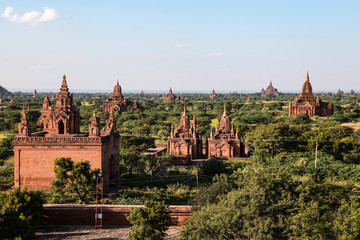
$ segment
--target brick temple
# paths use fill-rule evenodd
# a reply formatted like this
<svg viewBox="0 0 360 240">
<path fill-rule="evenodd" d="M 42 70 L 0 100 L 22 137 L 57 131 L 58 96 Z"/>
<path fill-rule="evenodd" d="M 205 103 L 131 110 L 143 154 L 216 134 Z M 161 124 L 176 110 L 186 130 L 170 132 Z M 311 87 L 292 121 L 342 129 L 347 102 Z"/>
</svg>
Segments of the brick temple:
<svg viewBox="0 0 360 240">
<path fill-rule="evenodd" d="M 123 97 L 122 92 L 121 86 L 119 84 L 118 79 L 114 88 L 113 93 L 112 97 L 111 97 L 104 102 L 102 107 L 104 112 L 105 111 L 109 112 L 112 111 L 118 111 L 122 112 L 127 111 L 127 107 L 130 103 Z"/>
<path fill-rule="evenodd" d="M 230 120 L 228 116 L 226 111 L 226 107 L 224 105 L 224 111 L 222 117 L 220 121 L 220 127 L 216 127 L 216 129 L 211 129 L 210 137 L 207 141 L 207 157 L 210 158 L 226 159 L 236 157 L 245 157 L 245 145 L 241 141 L 238 134 L 238 130 L 234 131 L 233 127 L 230 126 Z"/>
<path fill-rule="evenodd" d="M 271 80 L 269 84 L 269 85 L 266 89 L 265 91 L 264 88 L 262 88 L 260 94 L 261 92 L 261 96 L 266 95 L 272 95 L 270 94 L 277 96 L 279 95 L 279 93 L 277 89 L 273 87 L 272 82 Z"/>
<path fill-rule="evenodd" d="M 119 144 L 120 138 L 119 133 L 116 129 L 116 123 L 111 110 L 109 118 L 106 121 L 106 129 L 100 132 L 100 127 L 94 112 L 89 127 L 89 131 L 80 131 L 80 119 L 79 108 L 75 109 L 73 105 L 73 95 L 69 91 L 65 75 L 64 75 L 60 90 L 56 97 L 55 105 L 53 108 L 48 96 L 45 97 L 41 111 L 41 115 L 38 120 L 38 124 L 43 127 L 43 131 L 31 133 L 31 126 L 27 120 L 25 110 L 22 110 L 22 117 L 18 127 L 19 131 L 14 140 L 14 177 L 15 187 L 26 187 L 29 189 L 34 189 L 49 190 L 51 183 L 55 178 L 54 167 L 54 160 L 58 157 L 70 157 L 73 161 L 88 160 L 92 169 L 97 168 L 103 173 L 105 187 L 107 187 L 111 181 L 117 180 L 119 173 Z"/>
<path fill-rule="evenodd" d="M 187 115 L 185 105 L 184 107 L 184 111 L 178 126 L 175 126 L 175 131 L 172 127 L 170 136 L 168 139 L 167 146 L 167 150 L 168 154 L 174 155 L 177 159 L 188 160 L 194 159 L 198 159 L 202 158 L 202 138 L 198 131 L 198 127 L 195 115 L 195 112 L 191 124 L 189 118 Z"/>
<path fill-rule="evenodd" d="M 209 98 L 212 99 L 216 98 L 218 95 L 216 94 L 214 88 L 212 92 L 209 96 Z"/>
<path fill-rule="evenodd" d="M 179 101 L 181 99 L 180 96 L 175 96 L 172 91 L 172 88 L 170 87 L 168 94 L 166 94 L 163 98 L 164 100 L 169 101 Z"/>
<path fill-rule="evenodd" d="M 309 75 L 307 71 L 305 80 L 303 84 L 301 94 L 300 92 L 299 98 L 295 98 L 294 102 L 289 102 L 289 116 L 294 117 L 299 114 L 306 114 L 310 117 L 317 116 L 323 117 L 328 116 L 332 116 L 334 108 L 333 104 L 321 101 L 318 97 L 316 99 L 312 91 L 312 87 L 309 79 Z"/>
</svg>

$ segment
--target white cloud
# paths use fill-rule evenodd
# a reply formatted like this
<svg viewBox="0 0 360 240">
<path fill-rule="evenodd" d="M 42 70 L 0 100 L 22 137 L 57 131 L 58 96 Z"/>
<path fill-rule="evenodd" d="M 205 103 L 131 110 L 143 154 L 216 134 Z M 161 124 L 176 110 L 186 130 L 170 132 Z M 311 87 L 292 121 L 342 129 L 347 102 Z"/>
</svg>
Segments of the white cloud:
<svg viewBox="0 0 360 240">
<path fill-rule="evenodd" d="M 49 22 L 54 20 L 60 16 L 55 10 L 47 7 L 42 7 L 44 8 L 44 12 L 33 11 L 27 12 L 24 14 L 20 16 L 17 14 L 13 14 L 13 8 L 9 6 L 7 6 L 2 16 L 10 21 L 17 23 L 28 23 L 33 26 L 38 24 L 40 23 Z"/>
<path fill-rule="evenodd" d="M 206 56 L 211 57 L 218 57 L 223 56 L 223 53 L 221 52 L 212 52 L 214 53 L 210 53 Z"/>
<path fill-rule="evenodd" d="M 175 47 L 178 48 L 183 48 L 184 46 L 184 44 L 175 44 Z"/>
</svg>

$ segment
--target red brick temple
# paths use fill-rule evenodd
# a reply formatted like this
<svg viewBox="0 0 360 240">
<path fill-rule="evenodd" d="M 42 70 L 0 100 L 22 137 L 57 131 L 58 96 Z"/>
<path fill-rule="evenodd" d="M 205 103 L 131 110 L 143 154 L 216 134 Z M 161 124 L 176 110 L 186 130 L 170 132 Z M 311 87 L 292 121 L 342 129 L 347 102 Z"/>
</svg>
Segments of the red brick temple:
<svg viewBox="0 0 360 240">
<path fill-rule="evenodd" d="M 32 133 L 29 122 L 27 120 L 25 110 L 22 110 L 22 118 L 19 124 L 19 133 L 15 136 L 14 143 L 14 177 L 15 187 L 26 187 L 29 189 L 34 189 L 49 190 L 51 183 L 55 178 L 54 167 L 54 160 L 58 157 L 70 157 L 73 161 L 88 160 L 92 169 L 97 168 L 103 173 L 105 188 L 109 185 L 110 181 L 116 181 L 119 175 L 119 144 L 120 138 L 119 133 L 116 129 L 116 123 L 111 110 L 109 118 L 106 122 L 106 130 L 100 132 L 100 127 L 94 112 L 94 114 L 89 125 L 89 131 L 80 131 L 80 118 L 79 109 L 74 109 L 73 102 L 73 96 L 69 93 L 65 75 L 64 75 L 60 91 L 56 96 L 56 102 L 53 108 L 48 96 L 45 97 L 38 124 L 43 127 L 43 131 Z"/>
<path fill-rule="evenodd" d="M 343 91 L 339 88 L 336 94 L 339 95 L 345 95 L 344 91 Z"/>
<path fill-rule="evenodd" d="M 202 158 L 202 138 L 198 131 L 198 127 L 195 115 L 195 112 L 191 124 L 189 118 L 186 113 L 186 109 L 184 105 L 184 111 L 178 126 L 175 126 L 175 130 L 171 129 L 171 134 L 169 138 L 168 137 L 167 148 L 168 154 L 172 154 L 178 159 L 184 159 L 189 160 L 194 159 L 198 159 Z"/>
<path fill-rule="evenodd" d="M 237 129 L 235 133 L 233 127 L 234 126 L 230 127 L 230 120 L 227 115 L 226 108 L 224 105 L 224 112 L 220 121 L 220 127 L 216 127 L 216 129 L 211 129 L 210 137 L 207 141 L 207 157 L 210 158 L 226 159 L 236 157 L 245 157 L 245 147 L 239 138 Z"/>
<path fill-rule="evenodd" d="M 304 81 L 301 92 L 299 98 L 295 98 L 294 102 L 289 102 L 289 116 L 294 117 L 299 114 L 306 114 L 310 117 L 317 116 L 325 117 L 326 116 L 331 116 L 333 113 L 334 108 L 333 104 L 321 101 L 319 98 L 315 98 L 314 94 L 313 94 L 308 72 L 307 72 L 305 81 Z"/>
<path fill-rule="evenodd" d="M 269 84 L 269 85 L 266 89 L 265 91 L 264 88 L 262 88 L 260 94 L 261 92 L 261 96 L 265 95 L 269 95 L 274 94 L 272 95 L 278 96 L 279 94 L 277 89 L 273 87 L 272 82 L 271 80 Z"/>
<path fill-rule="evenodd" d="M 104 102 L 102 107 L 104 112 L 105 111 L 109 112 L 112 111 L 118 111 L 123 112 L 127 110 L 128 100 L 123 97 L 122 92 L 121 86 L 119 84 L 118 79 L 114 88 L 113 93 L 112 97 L 111 97 Z"/>
<path fill-rule="evenodd" d="M 175 101 L 173 100 L 179 101 L 181 99 L 180 96 L 175 96 L 172 91 L 171 86 L 168 93 L 169 94 L 166 94 L 163 98 L 164 100 L 169 101 Z"/>
<path fill-rule="evenodd" d="M 217 93 L 216 95 L 214 88 L 212 92 L 209 96 L 209 98 L 212 99 L 216 97 L 217 97 Z"/>
</svg>

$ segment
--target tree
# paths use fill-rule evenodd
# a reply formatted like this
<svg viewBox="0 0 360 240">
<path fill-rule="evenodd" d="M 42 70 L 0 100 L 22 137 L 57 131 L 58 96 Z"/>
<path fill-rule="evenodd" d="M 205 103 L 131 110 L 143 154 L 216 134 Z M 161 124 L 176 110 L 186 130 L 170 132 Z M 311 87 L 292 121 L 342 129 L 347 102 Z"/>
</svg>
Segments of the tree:
<svg viewBox="0 0 360 240">
<path fill-rule="evenodd" d="M 149 200 L 145 202 L 145 208 L 140 208 L 132 209 L 131 213 L 127 218 L 132 225 L 130 234 L 128 235 L 127 239 L 132 240 L 158 240 L 163 239 L 166 235 L 165 231 L 172 225 L 176 223 L 171 219 L 171 218 L 169 213 L 166 208 L 164 201 Z"/>
<path fill-rule="evenodd" d="M 37 222 L 41 217 L 42 205 L 44 202 L 44 198 L 42 192 L 38 191 L 29 191 L 25 188 L 22 189 L 18 188 L 14 188 L 7 193 L 0 193 L 0 239 L 28 238 L 34 237 L 35 226 Z"/>
<path fill-rule="evenodd" d="M 2 140 L 0 139 L 1 144 L 0 145 L 0 166 L 2 165 L 3 161 L 4 160 L 11 156 L 13 154 L 12 150 L 13 146 L 12 146 L 14 138 L 14 136 L 8 136 L 2 139 Z"/>
<path fill-rule="evenodd" d="M 154 139 L 150 137 L 134 136 L 130 136 L 122 135 L 120 138 L 120 146 L 121 150 L 133 150 L 139 152 L 139 153 L 144 151 L 148 149 L 149 148 L 154 146 Z"/>
<path fill-rule="evenodd" d="M 247 135 L 248 140 L 257 150 L 270 153 L 272 157 L 280 152 L 285 151 L 290 151 L 298 148 L 298 143 L 290 141 L 291 140 L 297 139 L 300 135 L 299 131 L 295 128 L 283 123 L 277 123 L 275 124 L 264 124 L 260 125 L 255 129 Z"/>
<path fill-rule="evenodd" d="M 120 152 L 120 165 L 122 172 L 130 173 L 130 175 L 131 177 L 133 173 L 133 169 L 138 166 L 139 162 L 140 162 L 141 156 L 138 151 L 132 150 L 124 150 Z"/>
<path fill-rule="evenodd" d="M 192 218 L 186 222 L 181 234 L 183 239 L 286 239 L 290 231 L 289 224 L 292 215 L 295 211 L 296 203 L 295 199 L 298 183 L 292 180 L 290 175 L 282 171 L 278 173 L 273 170 L 247 167 L 232 174 L 230 178 L 236 186 L 232 191 L 220 196 L 215 200 L 208 197 L 211 201 L 199 210 L 194 212 Z M 215 195 L 220 191 L 214 191 Z"/>
<path fill-rule="evenodd" d="M 344 199 L 341 201 L 335 224 L 336 225 L 336 229 L 338 233 L 339 239 L 343 240 L 350 239 L 360 239 L 360 197 L 357 195 L 352 195 L 348 201 Z"/>
<path fill-rule="evenodd" d="M 53 193 L 58 197 L 59 197 L 58 201 L 62 202 L 67 201 L 74 201 L 77 197 L 78 204 L 94 199 L 96 186 L 96 179 L 100 171 L 99 169 L 91 170 L 90 165 L 88 161 L 79 161 L 75 163 L 69 158 L 60 157 L 55 159 L 55 164 L 54 171 L 56 176 L 56 180 L 52 182 L 51 188 Z"/>
<path fill-rule="evenodd" d="M 160 158 L 158 158 L 155 156 L 143 156 L 142 161 L 143 161 L 141 167 L 140 165 L 141 171 L 145 174 L 150 175 L 151 182 L 154 175 L 159 175 L 166 172 L 165 167 L 163 163 Z"/>
</svg>

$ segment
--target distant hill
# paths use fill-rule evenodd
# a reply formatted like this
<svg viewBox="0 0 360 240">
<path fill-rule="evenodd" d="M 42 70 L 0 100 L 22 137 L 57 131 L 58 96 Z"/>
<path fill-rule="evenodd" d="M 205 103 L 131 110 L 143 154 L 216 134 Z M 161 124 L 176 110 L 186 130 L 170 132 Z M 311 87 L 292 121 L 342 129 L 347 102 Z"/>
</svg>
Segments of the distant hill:
<svg viewBox="0 0 360 240">
<path fill-rule="evenodd" d="M 0 97 L 7 96 L 11 96 L 12 94 L 12 93 L 8 91 L 4 88 L 1 86 L 0 87 Z"/>
</svg>

